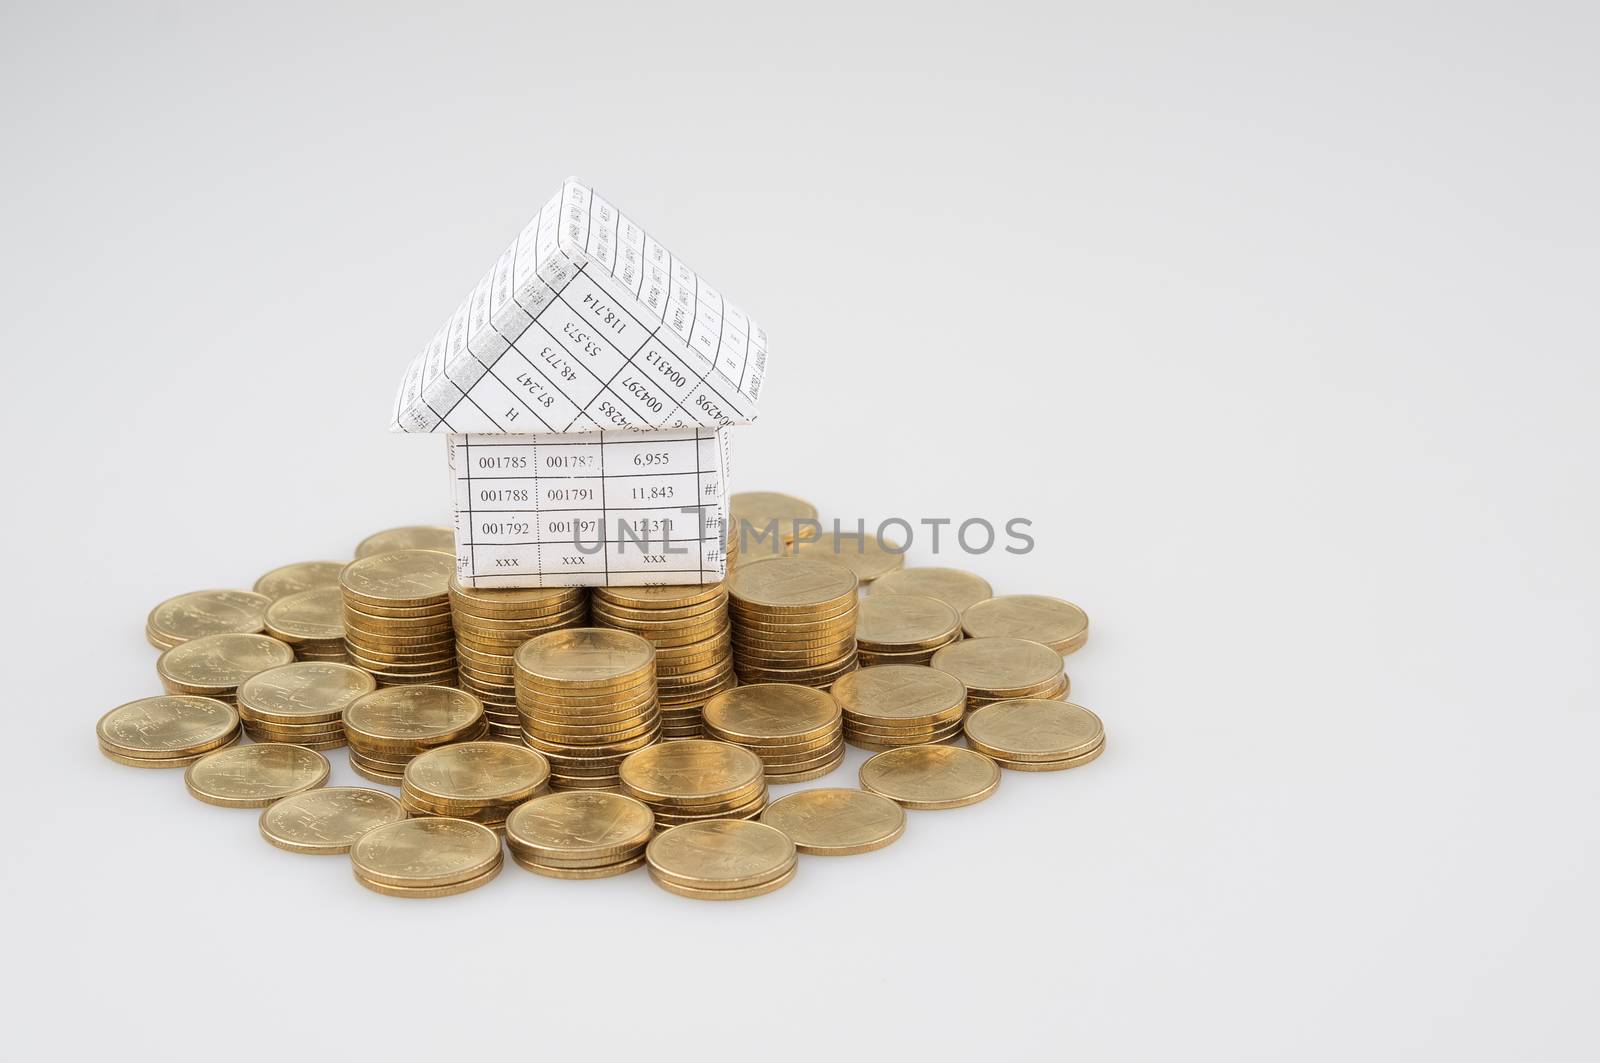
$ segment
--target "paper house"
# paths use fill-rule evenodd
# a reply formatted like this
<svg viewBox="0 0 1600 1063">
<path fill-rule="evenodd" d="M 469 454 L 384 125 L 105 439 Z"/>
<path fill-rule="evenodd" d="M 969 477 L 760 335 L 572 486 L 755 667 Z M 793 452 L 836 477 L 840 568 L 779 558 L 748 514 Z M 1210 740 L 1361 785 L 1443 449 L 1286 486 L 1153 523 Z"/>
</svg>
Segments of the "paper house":
<svg viewBox="0 0 1600 1063">
<path fill-rule="evenodd" d="M 728 488 L 728 427 L 754 421 L 768 354 L 764 331 L 642 229 L 579 181 L 570 178 L 503 253 L 407 370 L 396 401 L 393 431 L 447 434 L 459 581 L 468 586 L 531 586 L 714 582 L 724 577 Z"/>
</svg>

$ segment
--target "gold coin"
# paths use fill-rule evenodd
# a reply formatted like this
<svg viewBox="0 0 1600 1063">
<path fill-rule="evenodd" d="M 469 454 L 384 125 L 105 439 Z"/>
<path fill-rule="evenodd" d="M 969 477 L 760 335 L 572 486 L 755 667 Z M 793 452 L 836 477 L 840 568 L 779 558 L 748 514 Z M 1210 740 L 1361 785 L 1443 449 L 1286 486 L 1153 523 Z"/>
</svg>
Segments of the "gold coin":
<svg viewBox="0 0 1600 1063">
<path fill-rule="evenodd" d="M 619 773 L 624 792 L 649 804 L 700 805 L 735 800 L 761 786 L 764 779 L 764 767 L 759 757 L 741 746 L 710 740 L 695 740 L 648 746 L 631 755 L 620 764 Z"/>
<path fill-rule="evenodd" d="M 882 796 L 855 789 L 818 788 L 787 795 L 767 806 L 761 815 L 760 822 L 778 828 L 790 838 L 799 852 L 817 855 L 853 855 L 884 848 L 903 835 L 906 824 L 906 813 L 899 804 Z"/>
<path fill-rule="evenodd" d="M 553 878 L 575 880 L 585 880 L 612 877 L 637 869 L 645 864 L 645 858 L 642 853 L 637 856 L 617 863 L 580 868 L 570 868 L 547 865 L 513 856 L 513 860 L 520 866 L 534 873 Z M 603 791 L 570 791 L 569 793 L 603 793 Z"/>
<path fill-rule="evenodd" d="M 383 688 L 354 700 L 344 710 L 343 721 L 350 738 L 369 748 L 410 751 L 451 740 L 483 724 L 483 704 L 467 692 L 443 686 L 417 685 Z"/>
<path fill-rule="evenodd" d="M 945 602 L 960 612 L 979 601 L 993 597 L 993 590 L 988 582 L 969 572 L 951 568 L 928 566 L 924 567 L 908 567 L 885 575 L 872 583 L 872 594 L 917 594 L 935 598 Z"/>
<path fill-rule="evenodd" d="M 792 543 L 798 538 L 810 539 L 818 535 L 819 529 L 804 522 L 817 520 L 817 510 L 812 504 L 796 497 L 778 492 L 737 492 L 728 498 L 729 513 L 731 518 L 730 539 L 741 553 L 747 545 L 760 550 L 762 542 L 770 542 L 774 536 L 783 543 Z"/>
<path fill-rule="evenodd" d="M 408 764 L 404 772 L 406 790 L 430 803 L 481 804 L 521 803 L 548 784 L 550 763 L 534 749 L 486 741 L 448 745 L 422 753 Z"/>
<path fill-rule="evenodd" d="M 321 587 L 337 587 L 339 583 L 339 574 L 346 562 L 328 561 L 311 561 L 291 564 L 274 569 L 259 578 L 253 588 L 254 592 L 274 600 L 300 592 Z"/>
<path fill-rule="evenodd" d="M 441 551 L 453 554 L 455 550 L 455 538 L 453 529 L 445 526 L 404 526 L 376 533 L 361 541 L 356 548 L 354 555 L 358 559 L 373 554 L 418 549 Z"/>
<path fill-rule="evenodd" d="M 851 570 L 835 562 L 816 558 L 783 557 L 760 560 L 741 566 L 727 580 L 730 608 L 760 615 L 771 614 L 778 618 L 804 615 L 853 605 L 858 586 L 858 579 Z"/>
<path fill-rule="evenodd" d="M 520 675 L 548 688 L 596 691 L 629 686 L 638 682 L 639 675 L 651 669 L 655 658 L 655 648 L 646 640 L 630 633 L 604 628 L 570 628 L 541 635 L 523 644 L 516 653 L 516 664 Z"/>
<path fill-rule="evenodd" d="M 1080 705 L 1045 699 L 1023 699 L 998 702 L 980 708 L 966 718 L 965 731 L 973 748 L 997 759 L 1039 761 L 1068 759 L 1087 751 L 1105 739 L 1103 724 L 1096 714 Z"/>
<path fill-rule="evenodd" d="M 375 881 L 364 876 L 358 871 L 354 877 L 360 884 L 371 891 L 393 897 L 412 899 L 434 898 L 461 894 L 485 885 L 499 874 L 503 866 L 503 862 L 497 861 L 486 872 L 469 879 L 446 885 L 426 887 L 411 887 L 391 885 Z"/>
<path fill-rule="evenodd" d="M 818 557 L 839 563 L 852 570 L 863 585 L 904 566 L 906 548 L 897 543 L 879 538 L 874 532 L 864 532 L 859 536 L 827 531 L 821 533 L 814 539 L 794 544 L 792 554 L 802 557 Z"/>
<path fill-rule="evenodd" d="M 400 803 L 387 793 L 359 787 L 333 787 L 313 790 L 278 800 L 263 811 L 258 825 L 263 838 L 274 846 L 293 852 L 320 855 L 345 854 L 357 838 L 374 827 L 404 819 L 405 813 Z"/>
<path fill-rule="evenodd" d="M 518 806 L 506 820 L 507 838 L 513 850 L 553 859 L 601 861 L 625 856 L 641 848 L 648 842 L 654 831 L 654 815 L 648 807 L 636 800 L 622 795 L 592 792 L 565 792 L 536 797 Z"/>
<path fill-rule="evenodd" d="M 97 738 L 104 750 L 122 757 L 153 760 L 189 757 L 208 752 L 237 739 L 240 720 L 233 707 L 211 698 L 185 695 L 165 695 L 141 699 L 113 708 L 99 719 L 96 726 Z"/>
<path fill-rule="evenodd" d="M 732 890 L 756 886 L 783 876 L 796 866 L 796 850 L 792 841 L 779 829 L 749 820 L 705 820 L 674 827 L 655 836 L 645 850 L 652 874 L 661 881 L 700 890 Z"/>
<path fill-rule="evenodd" d="M 724 741 L 757 745 L 794 742 L 837 734 L 841 721 L 840 707 L 827 692 L 816 688 L 778 683 L 743 685 L 720 693 L 705 704 L 703 716 L 706 726 L 715 730 Z"/>
<path fill-rule="evenodd" d="M 377 684 L 368 673 L 348 664 L 300 661 L 265 670 L 248 677 L 237 690 L 239 712 L 253 720 L 276 724 L 292 724 L 313 720 L 339 720 L 345 707 L 358 698 L 376 690 Z"/>
<path fill-rule="evenodd" d="M 861 766 L 860 779 L 862 788 L 913 809 L 946 809 L 978 803 L 994 792 L 1000 781 L 1000 768 L 991 758 L 967 749 L 938 745 L 923 745 L 894 749 L 874 755 Z"/>
<path fill-rule="evenodd" d="M 942 645 L 961 637 L 961 620 L 955 609 L 941 600 L 923 595 L 890 594 L 868 596 L 858 607 L 856 637 L 861 646 L 893 650 Z"/>
<path fill-rule="evenodd" d="M 184 779 L 186 787 L 192 795 L 204 802 L 225 807 L 263 807 L 282 798 L 320 787 L 328 776 L 330 767 L 326 758 L 316 751 L 285 743 L 256 743 L 236 746 L 210 754 L 186 768 Z"/>
<path fill-rule="evenodd" d="M 1016 637 L 1045 644 L 1064 655 L 1075 651 L 1084 644 L 1088 636 L 1088 617 L 1081 608 L 1062 599 L 1039 595 L 1008 595 L 988 599 L 969 606 L 961 615 L 962 628 L 969 638 Z"/>
<path fill-rule="evenodd" d="M 294 662 L 293 650 L 281 641 L 262 634 L 231 633 L 202 636 L 182 643 L 163 653 L 157 660 L 157 673 L 162 682 L 187 693 L 233 692 L 243 681 L 266 669 Z"/>
<path fill-rule="evenodd" d="M 905 724 L 935 722 L 965 704 L 966 689 L 960 680 L 949 673 L 924 666 L 910 665 L 884 665 L 856 670 L 834 681 L 831 691 L 847 717 L 858 717 L 873 721 L 893 721 Z"/>
<path fill-rule="evenodd" d="M 503 854 L 499 837 L 487 827 L 467 820 L 447 817 L 424 817 L 385 824 L 363 834 L 350 849 L 352 864 L 357 876 L 374 883 L 405 888 L 431 888 L 468 881 L 487 872 L 500 863 Z"/>
<path fill-rule="evenodd" d="M 349 599 L 357 603 L 368 601 L 381 605 L 419 604 L 447 598 L 449 582 L 456 561 L 453 554 L 435 550 L 410 549 L 369 554 L 351 562 L 341 571 L 340 584 Z"/>
<path fill-rule="evenodd" d="M 401 774 L 388 772 L 360 763 L 352 758 L 350 766 L 355 773 L 368 780 L 383 785 L 400 786 L 402 778 Z"/>
<path fill-rule="evenodd" d="M 1061 671 L 1061 656 L 1049 647 L 1029 640 L 1006 637 L 967 638 L 938 650 L 932 660 L 932 668 L 950 673 L 965 684 L 970 694 L 995 697 L 1026 694 L 1058 681 Z"/>
<path fill-rule="evenodd" d="M 326 586 L 295 593 L 276 599 L 265 613 L 264 621 L 266 633 L 292 645 L 308 641 L 342 639 L 344 631 L 342 590 L 336 586 Z"/>
<path fill-rule="evenodd" d="M 147 633 L 152 643 L 164 649 L 207 635 L 230 633 L 260 633 L 263 629 L 264 615 L 272 600 L 261 594 L 235 590 L 205 590 L 176 596 L 157 605 L 147 617 Z"/>
</svg>

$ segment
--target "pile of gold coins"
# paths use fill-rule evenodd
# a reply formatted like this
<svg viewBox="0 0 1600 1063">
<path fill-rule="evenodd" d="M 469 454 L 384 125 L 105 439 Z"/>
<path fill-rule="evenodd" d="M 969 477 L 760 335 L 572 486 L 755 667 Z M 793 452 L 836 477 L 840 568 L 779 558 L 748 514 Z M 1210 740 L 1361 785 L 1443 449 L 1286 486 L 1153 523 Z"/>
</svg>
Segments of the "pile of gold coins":
<svg viewBox="0 0 1600 1063">
<path fill-rule="evenodd" d="M 414 758 L 434 748 L 484 738 L 488 732 L 482 703 L 469 693 L 449 687 L 428 685 L 385 687 L 352 700 L 344 709 L 342 717 L 352 770 L 372 781 L 397 787 L 403 783 L 405 770 Z"/>
<path fill-rule="evenodd" d="M 840 706 L 826 690 L 789 684 L 750 684 L 720 693 L 705 706 L 704 727 L 705 737 L 744 747 L 761 759 L 768 783 L 796 783 L 819 778 L 832 772 L 842 760 L 845 752 Z"/>
<path fill-rule="evenodd" d="M 469 589 L 454 582 L 454 533 L 440 526 L 399 527 L 364 539 L 351 562 L 307 561 L 267 571 L 249 591 L 209 589 L 167 599 L 150 612 L 145 626 L 165 694 L 117 706 L 97 722 L 97 744 L 107 758 L 136 767 L 183 767 L 185 787 L 200 802 L 261 810 L 261 837 L 292 853 L 347 853 L 358 883 L 390 897 L 441 897 L 477 888 L 499 874 L 506 848 L 519 866 L 548 878 L 601 879 L 645 866 L 660 888 L 695 899 L 730 900 L 770 893 L 794 878 L 800 853 L 831 857 L 879 850 L 904 834 L 907 809 L 948 809 L 973 804 L 996 792 L 1004 771 L 1051 772 L 1082 766 L 1103 754 L 1106 733 L 1098 715 L 1066 700 L 1071 688 L 1061 660 L 1086 642 L 1088 617 L 1070 601 L 1038 595 L 994 596 L 987 581 L 958 569 L 904 567 L 903 550 L 817 525 L 815 507 L 791 496 L 755 491 L 732 499 L 758 545 L 746 553 L 737 519 L 726 528 L 727 579 L 701 586 Z M 840 767 L 847 743 L 870 751 L 855 788 L 806 789 L 769 802 L 768 785 L 818 780 Z M 344 745 L 356 774 L 399 790 L 399 797 L 363 787 L 325 787 L 330 768 L 321 751 Z"/>
<path fill-rule="evenodd" d="M 757 755 L 740 746 L 706 739 L 692 739 L 679 742 L 655 744 L 631 753 L 620 765 L 619 778 L 622 792 L 651 808 L 660 827 L 668 827 L 710 819 L 749 819 L 760 813 L 768 797 L 764 764 Z"/>
<path fill-rule="evenodd" d="M 413 758 L 403 772 L 401 802 L 406 811 L 412 816 L 443 816 L 469 820 L 502 832 L 508 816 L 517 806 L 549 790 L 550 768 L 544 757 L 530 748 L 492 741 L 461 742 L 431 749 Z"/>
<path fill-rule="evenodd" d="M 253 741 L 288 742 L 319 750 L 336 748 L 347 744 L 342 714 L 347 706 L 378 688 L 370 675 L 352 666 L 334 662 L 302 661 L 273 667 L 247 678 L 237 691 L 237 709 L 245 731 Z"/>
<path fill-rule="evenodd" d="M 521 743 L 523 734 L 517 706 L 514 659 L 517 648 L 527 640 L 550 631 L 584 625 L 588 614 L 584 588 L 469 589 L 451 580 L 449 594 L 461 688 L 482 699 L 492 738 Z"/>
<path fill-rule="evenodd" d="M 720 584 L 635 587 L 595 587 L 590 605 L 594 625 L 628 631 L 655 645 L 655 666 L 664 740 L 699 737 L 702 709 L 708 700 L 737 683 L 734 671 L 726 589 Z"/>
<path fill-rule="evenodd" d="M 650 809 L 631 798 L 599 790 L 576 790 L 539 796 L 515 808 L 506 824 L 506 841 L 514 860 L 525 869 L 553 878 L 585 879 L 611 877 L 643 865 L 645 848 L 654 833 L 655 821 Z"/>
<path fill-rule="evenodd" d="M 927 665 L 938 650 L 963 638 L 961 616 L 953 607 L 941 600 L 923 595 L 874 593 L 860 603 L 857 624 L 858 658 L 861 666 L 888 664 Z"/>
<path fill-rule="evenodd" d="M 207 590 L 183 594 L 159 603 L 147 617 L 146 638 L 156 649 L 165 651 L 185 642 L 208 635 L 229 633 L 250 634 L 263 632 L 265 613 L 272 600 L 261 594 L 235 590 Z"/>
<path fill-rule="evenodd" d="M 454 555 L 442 551 L 409 549 L 369 554 L 350 563 L 341 571 L 340 584 L 343 600 L 345 642 L 350 662 L 368 672 L 382 686 L 417 684 L 453 684 L 457 682 L 456 649 L 448 585 L 455 566 Z"/>
<path fill-rule="evenodd" d="M 251 676 L 265 669 L 292 662 L 295 658 L 292 649 L 284 643 L 267 635 L 242 633 L 206 635 L 184 642 L 162 653 L 156 663 L 157 675 L 166 693 L 204 696 L 234 704 L 239 686 Z"/>
<path fill-rule="evenodd" d="M 278 598 L 267 608 L 264 617 L 265 633 L 291 646 L 300 661 L 344 662 L 348 660 L 344 637 L 344 597 L 339 586 L 324 586 L 301 591 Z"/>
<path fill-rule="evenodd" d="M 241 736 L 240 719 L 233 708 L 217 700 L 201 696 L 167 695 L 145 698 L 116 707 L 102 716 L 97 723 L 96 734 L 101 752 L 112 761 L 135 767 L 164 768 L 185 767 L 212 752 L 233 746 Z"/>
<path fill-rule="evenodd" d="M 1005 637 L 967 638 L 937 651 L 930 662 L 933 669 L 951 674 L 965 686 L 967 710 L 973 711 L 993 702 L 1025 698 L 1043 698 L 1066 699 L 1071 683 L 1062 668 L 1062 658 L 1058 652 L 1043 644 L 1024 639 Z"/>
<path fill-rule="evenodd" d="M 733 665 L 742 683 L 782 682 L 825 688 L 857 666 L 856 623 L 858 604 L 858 580 L 849 569 L 835 562 L 812 558 L 780 557 L 748 562 L 734 571 L 726 581 L 732 624 Z"/>
<path fill-rule="evenodd" d="M 618 785 L 618 771 L 626 756 L 653 743 L 662 736 L 653 644 L 631 633 L 603 628 L 572 628 L 543 634 L 522 644 L 515 656 L 517 701 L 525 742 L 549 759 L 552 784 L 561 789 L 611 789 Z"/>
<path fill-rule="evenodd" d="M 960 734 L 966 706 L 966 687 L 952 675 L 921 665 L 876 665 L 860 669 L 836 681 L 831 692 L 842 710 L 844 735 L 849 744 L 872 750 L 943 742 Z"/>
</svg>

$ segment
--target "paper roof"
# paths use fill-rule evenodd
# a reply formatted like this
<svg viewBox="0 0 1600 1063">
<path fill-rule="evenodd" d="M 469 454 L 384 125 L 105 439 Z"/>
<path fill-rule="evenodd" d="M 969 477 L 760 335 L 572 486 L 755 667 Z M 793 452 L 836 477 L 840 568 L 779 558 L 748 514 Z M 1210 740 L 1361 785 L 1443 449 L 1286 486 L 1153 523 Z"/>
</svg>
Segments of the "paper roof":
<svg viewBox="0 0 1600 1063">
<path fill-rule="evenodd" d="M 503 253 L 407 370 L 397 397 L 392 430 L 413 433 L 559 433 L 619 429 L 652 430 L 696 426 L 716 428 L 755 420 L 768 349 L 764 331 L 642 229 L 578 180 L 570 178 Z"/>
</svg>

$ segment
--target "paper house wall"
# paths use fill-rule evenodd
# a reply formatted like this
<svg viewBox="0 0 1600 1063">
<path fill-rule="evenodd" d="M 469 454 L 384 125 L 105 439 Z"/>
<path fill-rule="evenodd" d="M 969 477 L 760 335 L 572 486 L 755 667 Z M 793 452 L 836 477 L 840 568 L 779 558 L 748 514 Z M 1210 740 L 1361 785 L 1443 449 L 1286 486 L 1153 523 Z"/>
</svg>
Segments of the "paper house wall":
<svg viewBox="0 0 1600 1063">
<path fill-rule="evenodd" d="M 728 491 L 728 427 L 755 420 L 767 355 L 764 331 L 652 237 L 577 180 L 570 178 L 504 252 L 407 370 L 396 401 L 393 431 L 447 434 L 459 581 L 468 586 L 529 586 L 715 582 L 724 576 Z"/>
</svg>

